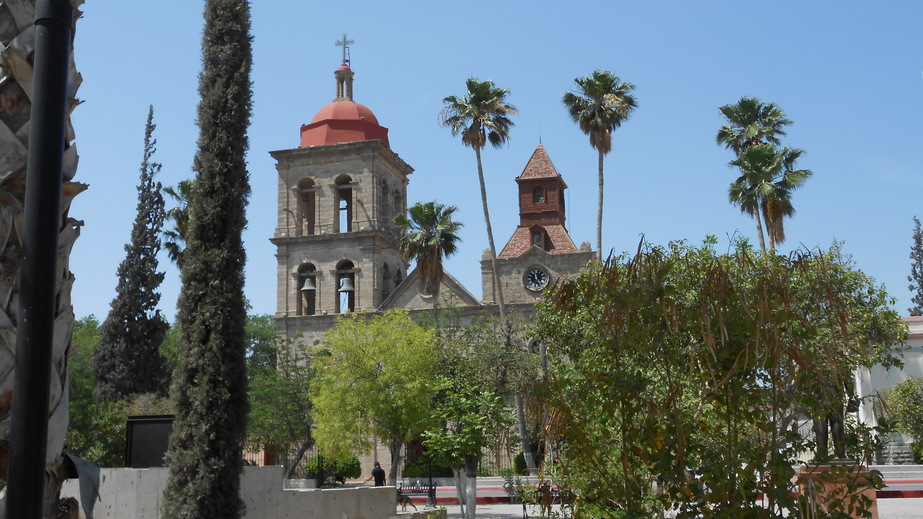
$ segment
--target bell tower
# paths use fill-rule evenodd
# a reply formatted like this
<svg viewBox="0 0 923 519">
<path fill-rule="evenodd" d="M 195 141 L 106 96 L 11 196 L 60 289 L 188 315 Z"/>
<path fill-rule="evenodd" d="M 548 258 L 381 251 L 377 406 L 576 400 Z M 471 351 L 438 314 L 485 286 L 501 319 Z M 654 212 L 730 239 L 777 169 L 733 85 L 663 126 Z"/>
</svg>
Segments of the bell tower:
<svg viewBox="0 0 923 519">
<path fill-rule="evenodd" d="M 534 303 L 541 299 L 543 290 L 559 279 L 576 275 L 595 257 L 588 243 L 583 243 L 579 249 L 574 244 L 566 228 L 565 194 L 566 184 L 555 168 L 543 145 L 539 144 L 528 161 L 522 173 L 517 177 L 520 218 L 519 225 L 499 255 L 497 264 L 505 300 L 513 304 Z M 490 263 L 488 259 L 482 261 L 482 287 L 485 301 L 496 301 Z"/>
<path fill-rule="evenodd" d="M 383 127 L 369 108 L 353 101 L 353 72 L 345 61 L 335 73 L 337 91 L 333 101 L 320 109 L 310 123 L 301 127 L 300 147 L 270 152 L 276 163 L 278 178 L 278 220 L 272 243 L 277 247 L 277 307 L 276 318 L 280 333 L 291 339 L 301 335 L 305 343 L 310 344 L 335 323 L 338 313 L 377 309 L 406 276 L 407 264 L 398 250 L 400 229 L 393 223 L 394 217 L 406 211 L 408 177 L 414 170 L 390 149 L 387 128 Z"/>
</svg>

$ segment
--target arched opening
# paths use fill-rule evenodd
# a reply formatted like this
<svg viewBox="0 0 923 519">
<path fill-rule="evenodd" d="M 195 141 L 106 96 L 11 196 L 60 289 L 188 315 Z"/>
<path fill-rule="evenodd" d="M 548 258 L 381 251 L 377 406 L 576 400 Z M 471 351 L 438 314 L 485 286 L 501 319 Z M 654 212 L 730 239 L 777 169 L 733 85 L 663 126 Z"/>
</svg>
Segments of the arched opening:
<svg viewBox="0 0 923 519">
<path fill-rule="evenodd" d="M 386 299 L 392 292 L 392 279 L 393 277 L 388 264 L 384 262 L 382 269 L 382 300 Z"/>
<path fill-rule="evenodd" d="M 336 270 L 337 290 L 336 294 L 337 300 L 337 313 L 346 313 L 355 311 L 356 292 L 357 289 L 354 264 L 348 260 L 343 260 L 337 264 Z"/>
<path fill-rule="evenodd" d="M 316 269 L 313 264 L 302 264 L 298 269 L 296 288 L 296 315 L 300 316 L 316 314 L 316 306 L 318 286 L 318 282 Z"/>
<path fill-rule="evenodd" d="M 382 182 L 381 191 L 381 201 L 380 220 L 382 228 L 386 229 L 390 229 L 393 224 L 392 218 L 393 220 L 390 201 L 390 193 L 387 186 Z"/>
<path fill-rule="evenodd" d="M 348 175 L 340 175 L 336 180 L 337 205 L 335 218 L 337 231 L 341 233 L 352 232 L 353 203 L 353 192 L 351 180 Z"/>
<path fill-rule="evenodd" d="M 316 211 L 316 187 L 314 181 L 306 178 L 299 181 L 297 188 L 297 196 L 298 202 L 297 207 L 296 230 L 296 236 L 303 236 L 315 234 Z"/>
</svg>

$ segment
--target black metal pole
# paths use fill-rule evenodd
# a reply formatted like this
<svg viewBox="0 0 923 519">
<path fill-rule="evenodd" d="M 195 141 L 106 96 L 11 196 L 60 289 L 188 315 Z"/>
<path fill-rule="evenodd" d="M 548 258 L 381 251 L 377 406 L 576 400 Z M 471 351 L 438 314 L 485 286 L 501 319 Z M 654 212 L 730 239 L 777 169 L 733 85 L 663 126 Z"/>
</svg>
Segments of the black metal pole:
<svg viewBox="0 0 923 519">
<path fill-rule="evenodd" d="M 50 389 L 51 356 L 55 311 L 57 243 L 61 225 L 60 208 L 65 129 L 67 81 L 73 11 L 69 0 L 37 0 L 35 16 L 35 42 L 31 122 L 27 172 L 24 229 L 22 237 L 22 264 L 20 282 L 11 439 L 7 492 L 7 517 L 19 519 L 42 519 L 43 511 Z"/>
</svg>

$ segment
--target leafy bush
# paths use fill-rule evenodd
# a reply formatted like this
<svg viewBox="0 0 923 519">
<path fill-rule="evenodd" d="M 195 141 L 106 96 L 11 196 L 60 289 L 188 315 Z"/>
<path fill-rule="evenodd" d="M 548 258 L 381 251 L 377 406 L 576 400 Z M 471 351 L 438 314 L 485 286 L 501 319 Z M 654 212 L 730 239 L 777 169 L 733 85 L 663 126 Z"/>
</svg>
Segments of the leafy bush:
<svg viewBox="0 0 923 519">
<path fill-rule="evenodd" d="M 424 478 L 429 476 L 429 462 L 425 459 L 419 459 L 403 468 L 402 477 L 409 478 Z M 434 463 L 432 467 L 432 473 L 433 477 L 453 477 L 454 475 L 451 467 Z"/>
<path fill-rule="evenodd" d="M 884 398 L 891 417 L 895 422 L 896 429 L 901 433 L 910 437 L 913 443 L 914 461 L 919 463 L 918 459 L 923 458 L 923 404 L 923 379 L 912 378 L 901 382 L 884 392 Z"/>
<path fill-rule="evenodd" d="M 308 478 L 318 479 L 319 465 L 324 477 L 323 485 L 327 484 L 334 485 L 337 483 L 344 484 L 347 479 L 354 479 L 361 476 L 361 466 L 358 458 L 354 454 L 349 460 L 341 461 L 321 456 L 317 456 L 308 461 L 306 465 L 306 474 Z"/>
</svg>

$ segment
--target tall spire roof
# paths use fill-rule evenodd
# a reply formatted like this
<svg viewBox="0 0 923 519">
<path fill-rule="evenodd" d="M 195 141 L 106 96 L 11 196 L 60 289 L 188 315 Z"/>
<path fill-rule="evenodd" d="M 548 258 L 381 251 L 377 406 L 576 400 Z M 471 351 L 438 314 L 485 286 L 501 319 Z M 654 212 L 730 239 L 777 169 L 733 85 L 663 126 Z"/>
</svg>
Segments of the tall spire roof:
<svg viewBox="0 0 923 519">
<path fill-rule="evenodd" d="M 558 177 L 562 176 L 556 170 L 543 145 L 539 143 L 518 179 L 521 180 Z"/>
</svg>

